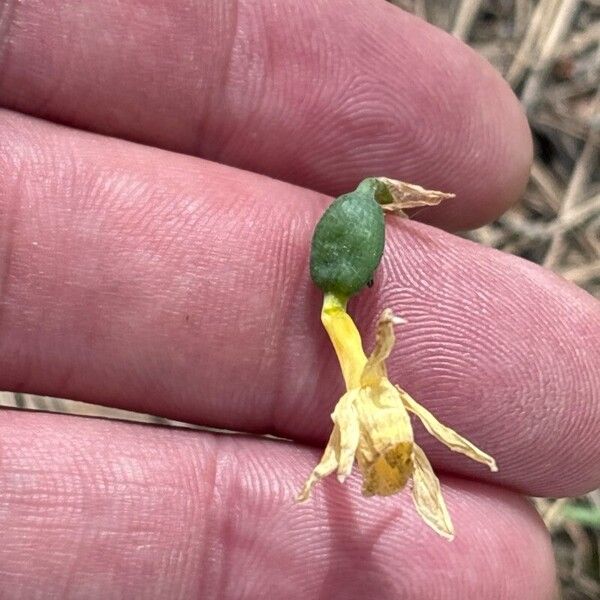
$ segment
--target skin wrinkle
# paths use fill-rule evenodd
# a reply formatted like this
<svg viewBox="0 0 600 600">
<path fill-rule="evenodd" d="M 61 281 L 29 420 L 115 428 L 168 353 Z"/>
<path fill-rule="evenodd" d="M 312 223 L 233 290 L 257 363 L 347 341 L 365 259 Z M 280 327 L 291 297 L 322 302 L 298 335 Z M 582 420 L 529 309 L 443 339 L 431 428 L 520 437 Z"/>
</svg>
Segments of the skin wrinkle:
<svg viewBox="0 0 600 600">
<path fill-rule="evenodd" d="M 226 30 L 227 32 L 219 35 L 220 43 L 219 60 L 213 62 L 214 76 L 217 81 L 209 87 L 209 93 L 205 110 L 197 131 L 197 140 L 191 149 L 192 154 L 200 156 L 211 156 L 213 160 L 219 162 L 220 151 L 232 136 L 224 131 L 228 122 L 222 123 L 212 117 L 223 112 L 228 113 L 228 104 L 227 93 L 229 89 L 238 87 L 241 82 L 246 86 L 252 81 L 252 77 L 239 78 L 233 83 L 234 73 L 232 68 L 239 43 L 239 38 L 245 34 L 244 28 L 240 18 L 241 9 L 240 0 L 234 0 L 233 2 L 215 3 L 216 10 L 222 11 L 222 19 L 216 27 L 216 31 Z M 255 81 L 261 81 L 258 76 Z"/>
<path fill-rule="evenodd" d="M 45 589 L 45 598 L 75 598 L 102 586 L 107 598 L 138 597 L 151 598 L 270 598 L 274 595 L 293 599 L 317 597 L 359 599 L 367 582 L 379 583 L 380 599 L 400 597 L 403 591 L 411 590 L 411 600 L 472 598 L 507 600 L 527 594 L 528 600 L 546 600 L 553 586 L 553 565 L 548 537 L 532 507 L 511 493 L 451 478 L 443 484 L 459 535 L 451 546 L 422 527 L 406 493 L 392 502 L 362 500 L 356 479 L 343 487 L 328 481 L 313 505 L 298 507 L 292 503 L 294 480 L 299 482 L 314 460 L 314 452 L 288 444 L 242 437 L 231 438 L 196 432 L 45 414 L 27 414 L 4 410 L 0 424 L 0 437 L 9 449 L 0 472 L 0 507 L 10 501 L 11 512 L 0 511 L 0 527 L 4 533 L 0 556 L 3 591 L 9 597 L 30 597 L 33 587 Z M 24 455 L 39 474 L 38 480 L 18 481 L 11 474 L 22 465 Z M 66 512 L 74 487 L 83 491 L 77 510 Z M 35 529 L 27 528 L 27 515 L 36 515 Z M 206 570 L 198 567 L 206 555 L 212 560 Z M 486 577 L 465 577 L 465 572 L 486 572 Z M 72 567 L 68 575 L 56 568 L 66 563 Z M 39 499 L 38 506 L 20 504 L 34 497 Z M 529 559 L 533 551 L 538 558 L 533 568 Z M 53 498 L 60 514 L 46 503 Z M 22 539 L 28 540 L 27 554 L 22 551 Z M 126 466 L 130 459 L 137 465 L 133 470 Z M 83 454 L 96 459 L 81 462 Z M 190 511 L 190 498 L 198 503 Z"/>
<path fill-rule="evenodd" d="M 308 278 L 305 259 L 313 227 L 327 199 L 276 181 L 237 171 L 236 183 L 229 168 L 114 140 L 70 131 L 5 112 L 0 117 L 9 124 L 4 150 L 9 153 L 13 137 L 19 145 L 26 174 L 31 170 L 24 145 L 31 138 L 36 178 L 27 178 L 27 191 L 44 209 L 44 220 L 31 213 L 19 215 L 13 279 L 17 284 L 6 299 L 3 340 L 12 350 L 3 352 L 2 387 L 99 402 L 208 425 L 273 433 L 322 446 L 330 431 L 329 414 L 342 382 L 317 316 L 321 299 Z M 368 332 L 383 307 L 388 305 L 410 322 L 398 329 L 400 342 L 390 363 L 390 376 L 433 411 L 452 404 L 453 427 L 499 459 L 501 471 L 492 481 L 537 494 L 570 493 L 594 487 L 598 480 L 596 436 L 600 419 L 595 399 L 574 410 L 573 390 L 585 398 L 595 398 L 594 340 L 596 303 L 589 296 L 537 267 L 406 220 L 389 229 L 388 257 L 376 277 L 379 287 L 365 292 L 352 308 L 361 330 Z M 110 195 L 93 200 L 83 221 L 72 219 L 72 207 L 78 207 L 100 162 L 102 178 L 111 180 Z M 442 452 L 431 439 L 423 445 L 436 456 L 436 465 L 470 476 L 487 476 L 460 459 Z M 127 181 L 149 181 L 140 199 L 110 178 L 111 168 L 118 174 L 127 155 L 133 158 Z M 283 264 L 266 262 L 281 242 L 269 227 L 273 223 L 289 233 L 290 262 Z M 75 135 L 82 151 L 73 154 L 72 172 L 54 166 L 57 158 L 40 161 L 38 156 L 59 157 L 64 142 L 73 152 Z M 37 189 L 50 169 L 68 178 L 69 193 L 59 199 L 60 178 Z M 97 215 L 104 222 L 103 235 L 90 239 L 85 233 Z M 530 439 L 549 427 L 556 433 L 533 447 Z M 280 281 L 280 302 L 274 308 L 270 291 L 273 281 Z M 251 206 L 249 222 L 235 219 L 240 207 Z M 397 291 L 411 271 L 417 274 L 400 298 Z M 561 339 L 565 344 L 562 358 L 547 353 Z M 285 323 L 282 335 L 268 338 L 265 331 Z M 562 444 L 573 431 L 581 431 L 576 443 Z M 18 122 L 26 122 L 29 137 L 19 135 Z M 231 307 L 242 326 L 231 327 Z M 61 347 L 61 353 L 45 353 L 47 345 Z M 456 367 L 454 387 L 448 376 L 450 365 Z M 304 388 L 285 386 L 289 380 L 304 382 Z M 44 252 L 32 251 L 31 240 L 39 242 Z M 278 307 L 292 307 L 284 314 L 271 314 Z M 270 347 L 277 339 L 285 340 L 283 348 Z M 193 315 L 193 324 L 183 325 L 186 315 Z M 44 131 L 53 133 L 41 148 Z M 262 378 L 255 371 L 262 356 Z M 586 468 L 569 469 L 575 460 Z M 500 307 L 496 306 L 496 297 L 506 298 Z M 285 362 L 274 359 L 282 350 Z M 242 289 L 247 301 L 239 304 Z M 169 189 L 176 191 L 169 204 Z"/>
<path fill-rule="evenodd" d="M 194 475 L 198 485 L 206 488 L 206 494 L 203 499 L 205 510 L 197 510 L 199 517 L 205 515 L 203 531 L 204 539 L 203 549 L 200 559 L 194 567 L 202 576 L 198 578 L 197 589 L 197 596 L 201 598 L 203 590 L 221 590 L 226 577 L 226 567 L 227 555 L 222 537 L 222 529 L 220 525 L 219 513 L 226 504 L 221 502 L 219 484 L 223 477 L 223 472 L 219 470 L 222 465 L 220 455 L 215 444 L 211 444 L 211 451 L 206 461 L 208 475 Z M 202 569 L 198 569 L 198 565 L 202 565 Z"/>
<path fill-rule="evenodd" d="M 5 307 L 4 299 L 9 296 L 11 282 L 12 266 L 15 238 L 17 234 L 16 227 L 18 216 L 21 211 L 19 200 L 20 196 L 18 191 L 23 184 L 22 175 L 22 164 L 20 160 L 11 160 L 9 155 L 5 165 L 0 166 L 1 171 L 13 172 L 13 177 L 11 182 L 10 178 L 3 187 L 6 191 L 7 196 L 11 194 L 17 199 L 10 211 L 0 211 L 0 215 L 5 215 L 0 221 L 0 230 L 2 233 L 0 240 L 0 331 L 3 329 L 2 324 L 4 319 Z M 7 159 L 6 154 L 0 150 L 0 159 Z M 16 165 L 10 164 L 16 161 Z"/>
<path fill-rule="evenodd" d="M 390 115 L 382 108 L 373 107 L 373 97 L 386 97 L 385 82 L 379 81 L 370 74 L 366 76 L 356 75 L 340 84 L 339 98 L 335 98 L 327 113 L 327 120 L 333 121 L 341 131 L 352 131 L 352 136 L 341 137 L 337 136 L 320 142 L 320 159 L 317 165 L 305 162 L 306 170 L 301 172 L 294 163 L 293 170 L 282 179 L 302 182 L 311 189 L 321 189 L 323 180 L 331 180 L 331 185 L 342 190 L 346 180 L 350 188 L 355 187 L 362 177 L 369 176 L 379 172 L 391 145 L 397 143 L 398 135 L 396 128 L 398 116 Z M 423 132 L 417 132 L 419 120 L 410 107 L 403 105 L 401 113 L 403 123 L 401 137 L 406 148 L 412 148 L 419 138 L 423 139 Z M 327 123 L 322 123 L 321 128 L 328 128 Z M 403 164 L 409 160 L 402 156 Z M 357 137 L 361 139 L 360 145 L 356 142 Z"/>
<path fill-rule="evenodd" d="M 294 0 L 265 4 L 240 0 L 236 4 L 199 2 L 193 7 L 179 3 L 145 3 L 142 11 L 119 0 L 91 4 L 84 10 L 73 0 L 34 0 L 20 7 L 20 27 L 11 30 L 11 56 L 4 69 L 5 84 L 0 89 L 0 105 L 87 129 L 203 156 L 334 194 L 350 189 L 363 175 L 384 174 L 459 193 L 454 203 L 418 215 L 451 229 L 479 225 L 501 213 L 523 191 L 531 158 L 531 140 L 525 120 L 514 94 L 486 62 L 450 36 L 382 1 L 377 4 L 332 0 L 324 4 L 313 0 L 299 9 Z M 34 99 L 51 97 L 41 108 Z"/>
<path fill-rule="evenodd" d="M 276 264 L 282 264 L 283 268 L 275 271 L 275 276 L 279 275 L 279 280 L 273 288 L 272 309 L 273 318 L 271 326 L 266 334 L 269 340 L 266 355 L 269 359 L 266 374 L 279 371 L 279 376 L 273 378 L 273 396 L 272 409 L 269 419 L 273 423 L 278 420 L 278 404 L 277 399 L 284 395 L 287 382 L 283 369 L 273 368 L 272 362 L 277 361 L 284 365 L 289 363 L 289 355 L 285 352 L 289 346 L 286 342 L 286 320 L 287 308 L 283 303 L 283 297 L 296 297 L 298 278 L 289 277 L 288 273 L 292 272 L 296 264 L 298 253 L 293 243 L 295 236 L 296 223 L 292 222 L 290 227 L 275 227 L 280 242 L 275 242 L 274 252 L 268 254 L 276 259 Z M 259 369 L 259 378 L 263 379 L 262 374 Z"/>
</svg>

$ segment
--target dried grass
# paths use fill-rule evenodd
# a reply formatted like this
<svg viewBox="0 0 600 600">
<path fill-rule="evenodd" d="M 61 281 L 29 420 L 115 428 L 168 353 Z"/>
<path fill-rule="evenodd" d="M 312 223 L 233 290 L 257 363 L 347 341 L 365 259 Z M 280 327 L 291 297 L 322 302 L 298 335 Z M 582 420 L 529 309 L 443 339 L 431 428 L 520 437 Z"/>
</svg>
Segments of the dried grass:
<svg viewBox="0 0 600 600">
<path fill-rule="evenodd" d="M 598 158 L 600 135 L 600 0 L 397 0 L 393 3 L 415 13 L 467 42 L 496 66 L 514 88 L 526 109 L 536 143 L 535 158 L 529 184 L 521 202 L 495 222 L 465 235 L 479 243 L 521 256 L 553 270 L 600 298 L 600 173 Z M 566 499 L 537 499 L 536 504 L 553 538 L 561 586 L 559 597 L 569 600 L 600 599 L 600 489 L 580 498 Z M 155 417 L 71 401 L 20 394 L 0 393 L 0 405 L 190 427 Z"/>
</svg>

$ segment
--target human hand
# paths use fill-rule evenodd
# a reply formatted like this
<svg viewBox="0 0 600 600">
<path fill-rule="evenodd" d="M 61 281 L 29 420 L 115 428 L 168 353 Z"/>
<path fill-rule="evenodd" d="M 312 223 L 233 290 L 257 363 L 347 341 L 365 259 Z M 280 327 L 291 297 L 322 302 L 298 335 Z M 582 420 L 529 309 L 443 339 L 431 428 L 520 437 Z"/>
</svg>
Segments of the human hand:
<svg viewBox="0 0 600 600">
<path fill-rule="evenodd" d="M 546 599 L 553 588 L 553 561 L 547 535 L 533 508 L 519 494 L 560 496 L 581 493 L 600 485 L 598 307 L 589 295 L 534 265 L 443 232 L 476 226 L 499 216 L 519 195 L 526 180 L 532 150 L 527 125 L 510 90 L 484 62 L 459 42 L 384 2 L 116 2 L 7 2 L 1 9 L 0 111 L 0 386 L 116 406 L 200 424 L 291 438 L 294 443 L 52 415 L 4 411 L 0 414 L 0 589 L 2 598 L 284 598 Z M 312 228 L 330 199 L 369 175 L 383 175 L 458 194 L 456 199 L 416 215 L 417 222 L 389 223 L 387 250 L 373 289 L 362 294 L 352 309 L 363 331 L 370 331 L 383 306 L 406 318 L 389 364 L 390 376 L 442 420 L 495 457 L 501 470 L 496 474 L 451 453 L 424 434 L 420 440 L 441 477 L 457 537 L 451 544 L 435 536 L 414 513 L 408 493 L 377 500 L 361 498 L 358 480 L 323 482 L 305 506 L 292 501 L 318 457 L 331 428 L 329 414 L 343 387 L 338 366 L 318 318 L 322 297 L 307 274 Z"/>
</svg>

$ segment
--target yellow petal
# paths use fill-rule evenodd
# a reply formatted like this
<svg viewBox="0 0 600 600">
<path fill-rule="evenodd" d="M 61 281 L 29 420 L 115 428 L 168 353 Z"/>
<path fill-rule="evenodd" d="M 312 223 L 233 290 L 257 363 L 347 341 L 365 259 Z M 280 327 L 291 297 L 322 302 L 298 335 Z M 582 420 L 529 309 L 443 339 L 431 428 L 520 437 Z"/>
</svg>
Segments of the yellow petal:
<svg viewBox="0 0 600 600">
<path fill-rule="evenodd" d="M 340 443 L 339 439 L 340 435 L 338 427 L 335 425 L 327 445 L 320 461 L 314 469 L 306 481 L 302 489 L 296 497 L 296 502 L 305 502 L 310 496 L 312 489 L 317 482 L 335 471 L 338 465 L 337 455 L 339 454 L 339 447 Z"/>
<path fill-rule="evenodd" d="M 484 464 L 488 466 L 493 473 L 498 470 L 495 460 L 489 455 L 485 453 L 452 429 L 442 424 L 426 409 L 418 403 L 406 392 L 396 385 L 402 401 L 407 409 L 417 415 L 429 433 L 453 451 L 463 454 L 476 461 Z"/>
<path fill-rule="evenodd" d="M 392 311 L 388 308 L 383 311 L 378 321 L 377 326 L 375 344 L 374 348 L 365 365 L 361 378 L 361 385 L 365 386 L 376 384 L 379 379 L 387 377 L 385 361 L 389 356 L 393 348 L 395 342 L 394 325 L 405 322 L 398 317 L 395 317 Z"/>
<path fill-rule="evenodd" d="M 414 444 L 413 449 L 414 471 L 413 476 L 412 497 L 417 510 L 426 523 L 441 536 L 449 540 L 454 539 L 454 529 L 442 495 L 440 484 L 424 452 L 418 445 Z"/>
<path fill-rule="evenodd" d="M 400 399 L 398 392 L 386 379 L 382 379 L 378 385 L 362 388 L 355 403 L 360 425 L 360 440 L 357 453 L 357 458 L 363 477 L 363 494 L 367 496 L 374 495 L 386 496 L 397 492 L 405 486 L 412 473 L 412 454 L 413 434 L 409 416 Z"/>
<path fill-rule="evenodd" d="M 399 181 L 383 177 L 376 177 L 378 181 L 384 184 L 387 191 L 386 197 L 383 201 L 378 199 L 382 206 L 383 210 L 392 212 L 401 216 L 407 216 L 402 209 L 406 209 L 424 206 L 433 206 L 438 204 L 443 200 L 455 197 L 455 194 L 445 193 L 431 190 L 427 190 L 420 186 Z"/>
<path fill-rule="evenodd" d="M 361 337 L 352 319 L 345 310 L 345 302 L 333 294 L 326 294 L 321 315 L 322 322 L 332 342 L 340 364 L 347 389 L 356 388 L 360 386 L 360 378 L 367 360 L 363 350 Z"/>
<path fill-rule="evenodd" d="M 355 407 L 355 401 L 359 394 L 359 390 L 353 390 L 343 395 L 338 402 L 331 416 L 334 424 L 330 438 L 320 461 L 311 474 L 297 497 L 297 501 L 301 502 L 308 499 L 312 489 L 317 482 L 332 473 L 337 469 L 338 473 L 338 479 L 341 483 L 351 472 L 359 440 L 359 424 L 358 417 Z"/>
</svg>

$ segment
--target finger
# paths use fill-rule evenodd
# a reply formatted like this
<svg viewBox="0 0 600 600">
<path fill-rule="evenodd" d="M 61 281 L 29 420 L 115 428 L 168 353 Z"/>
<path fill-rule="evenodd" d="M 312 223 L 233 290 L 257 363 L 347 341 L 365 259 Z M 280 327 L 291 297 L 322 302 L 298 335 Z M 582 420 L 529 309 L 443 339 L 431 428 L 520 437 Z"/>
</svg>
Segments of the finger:
<svg viewBox="0 0 600 600">
<path fill-rule="evenodd" d="M 5 599 L 43 595 L 44 599 L 92 597 L 115 598 L 274 598 L 362 598 L 375 588 L 379 600 L 398 598 L 449 600 L 455 598 L 549 600 L 552 596 L 553 562 L 547 533 L 531 507 L 517 496 L 479 484 L 449 480 L 444 489 L 457 533 L 452 544 L 436 536 L 417 517 L 407 493 L 384 501 L 363 500 L 357 486 L 326 481 L 313 501 L 303 506 L 294 503 L 294 494 L 316 457 L 314 452 L 287 444 L 235 436 L 227 437 L 81 418 L 2 411 L 0 421 L 3 454 L 0 478 L 0 520 L 3 542 L 0 548 L 0 581 Z"/>
<path fill-rule="evenodd" d="M 3 287 L 0 318 L 0 387 L 99 402 L 109 397 L 115 406 L 207 425 L 266 432 L 323 445 L 331 430 L 330 412 L 342 392 L 342 376 L 319 319 L 322 296 L 311 283 L 307 267 L 311 233 L 327 199 L 292 186 L 215 164 L 66 129 L 23 117 L 3 114 L 1 159 Z M 598 320 L 598 305 L 590 296 L 530 263 L 473 244 L 420 224 L 402 221 L 388 223 L 388 248 L 374 288 L 363 293 L 351 307 L 362 332 L 373 332 L 375 320 L 385 305 L 409 321 L 397 329 L 398 341 L 389 363 L 390 377 L 439 418 L 497 460 L 501 473 L 488 474 L 485 468 L 446 451 L 430 438 L 418 439 L 442 468 L 505 483 L 536 495 L 568 495 L 600 484 Z"/>
<path fill-rule="evenodd" d="M 310 1 L 298 8 L 297 1 L 216 3 L 202 0 L 189 4 L 174 2 L 152 6 L 114 0 L 88 4 L 84 11 L 75 0 L 39 0 L 25 3 L 9 2 L 10 8 L 3 11 L 6 34 L 0 83 L 0 102 L 3 106 L 79 127 L 201 156 L 268 175 L 334 195 L 350 190 L 365 176 L 383 175 L 458 194 L 456 200 L 435 211 L 423 211 L 418 217 L 450 229 L 475 227 L 499 215 L 518 197 L 527 179 L 532 145 L 526 121 L 511 90 L 484 60 L 457 40 L 386 2 Z"/>
</svg>

